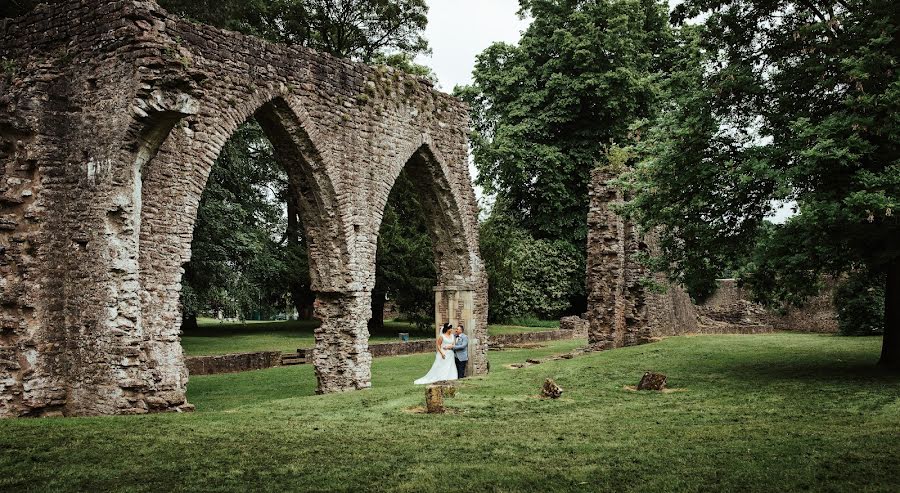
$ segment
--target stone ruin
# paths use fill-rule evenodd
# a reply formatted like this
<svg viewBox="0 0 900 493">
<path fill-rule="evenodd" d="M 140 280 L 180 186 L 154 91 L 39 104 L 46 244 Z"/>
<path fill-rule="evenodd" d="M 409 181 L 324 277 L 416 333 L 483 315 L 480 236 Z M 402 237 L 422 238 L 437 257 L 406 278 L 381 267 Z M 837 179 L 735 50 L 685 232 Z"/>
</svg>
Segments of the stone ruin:
<svg viewBox="0 0 900 493">
<path fill-rule="evenodd" d="M 471 356 L 474 374 L 486 372 L 487 281 L 478 251 L 477 207 L 467 168 L 468 109 L 459 101 L 433 89 L 429 82 L 391 69 L 354 63 L 295 46 L 285 46 L 179 19 L 147 0 L 70 0 L 38 7 L 23 18 L 0 20 L 0 335 L 0 417 L 23 416 L 124 414 L 190 409 L 184 394 L 188 379 L 179 339 L 182 266 L 189 260 L 193 226 L 200 197 L 211 168 L 226 141 L 238 126 L 253 116 L 263 128 L 293 185 L 301 191 L 298 205 L 307 234 L 316 317 L 323 322 L 315 334 L 314 364 L 320 393 L 369 388 L 371 359 L 367 344 L 377 240 L 382 213 L 395 179 L 404 168 L 419 189 L 432 236 L 439 276 L 435 290 L 437 322 L 465 323 L 473 341 Z"/>
<path fill-rule="evenodd" d="M 634 224 L 616 213 L 616 207 L 625 201 L 622 192 L 609 183 L 618 176 L 605 170 L 592 171 L 588 220 L 587 270 L 588 311 L 583 317 L 588 325 L 589 348 L 600 350 L 647 343 L 661 337 L 692 333 L 711 334 L 732 334 L 763 333 L 775 330 L 800 330 L 814 332 L 835 332 L 837 328 L 835 311 L 830 301 L 830 292 L 826 292 L 812 300 L 806 307 L 789 309 L 786 313 L 774 313 L 750 301 L 749 296 L 734 280 L 718 280 L 718 292 L 701 304 L 695 304 L 682 288 L 667 281 L 664 275 L 651 273 L 639 261 L 639 254 L 652 252 L 656 247 L 653 235 L 642 234 Z M 658 293 L 648 286 L 647 280 L 666 289 Z"/>
</svg>

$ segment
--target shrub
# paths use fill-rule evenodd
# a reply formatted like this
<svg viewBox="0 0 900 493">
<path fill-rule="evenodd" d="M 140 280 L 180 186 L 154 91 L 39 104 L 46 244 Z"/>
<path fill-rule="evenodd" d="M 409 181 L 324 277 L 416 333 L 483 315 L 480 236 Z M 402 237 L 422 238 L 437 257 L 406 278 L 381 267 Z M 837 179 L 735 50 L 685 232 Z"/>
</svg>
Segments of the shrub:
<svg viewBox="0 0 900 493">
<path fill-rule="evenodd" d="M 884 333 L 884 294 L 885 280 L 884 275 L 873 274 L 867 270 L 859 270 L 850 274 L 836 289 L 833 300 L 837 311 L 839 328 L 842 335 L 872 335 Z"/>
</svg>

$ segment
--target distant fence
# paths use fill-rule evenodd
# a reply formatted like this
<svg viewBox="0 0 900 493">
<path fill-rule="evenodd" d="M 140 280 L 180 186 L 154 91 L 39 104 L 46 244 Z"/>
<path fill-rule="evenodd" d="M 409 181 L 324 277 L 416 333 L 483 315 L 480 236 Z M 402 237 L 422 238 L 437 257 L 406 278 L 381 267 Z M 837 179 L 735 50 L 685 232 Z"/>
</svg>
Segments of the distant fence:
<svg viewBox="0 0 900 493">
<path fill-rule="evenodd" d="M 202 375 L 239 372 L 269 368 L 282 365 L 282 360 L 300 363 L 312 361 L 312 348 L 304 348 L 287 355 L 277 351 L 231 354 L 212 356 L 194 356 L 186 358 L 186 364 L 190 375 Z M 563 329 L 538 331 L 499 335 L 490 337 L 489 346 L 500 346 L 571 339 L 585 337 L 580 331 Z M 368 347 L 373 357 L 384 357 L 434 352 L 435 344 L 432 339 L 414 341 L 373 344 Z"/>
</svg>

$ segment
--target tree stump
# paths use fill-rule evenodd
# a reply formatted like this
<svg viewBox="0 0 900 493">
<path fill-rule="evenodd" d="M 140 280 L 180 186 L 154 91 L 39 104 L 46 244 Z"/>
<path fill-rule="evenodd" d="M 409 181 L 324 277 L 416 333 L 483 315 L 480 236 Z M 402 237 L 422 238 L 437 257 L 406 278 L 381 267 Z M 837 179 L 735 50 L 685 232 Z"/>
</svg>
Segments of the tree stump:
<svg viewBox="0 0 900 493">
<path fill-rule="evenodd" d="M 655 390 L 660 391 L 665 389 L 667 378 L 665 374 L 647 371 L 642 377 L 637 387 L 637 390 Z"/>
<path fill-rule="evenodd" d="M 426 387 L 426 409 L 427 413 L 445 413 L 444 402 L 444 386 L 440 385 L 430 385 Z"/>
<path fill-rule="evenodd" d="M 563 389 L 551 379 L 547 378 L 542 387 L 541 394 L 544 397 L 554 399 L 561 397 Z"/>
</svg>

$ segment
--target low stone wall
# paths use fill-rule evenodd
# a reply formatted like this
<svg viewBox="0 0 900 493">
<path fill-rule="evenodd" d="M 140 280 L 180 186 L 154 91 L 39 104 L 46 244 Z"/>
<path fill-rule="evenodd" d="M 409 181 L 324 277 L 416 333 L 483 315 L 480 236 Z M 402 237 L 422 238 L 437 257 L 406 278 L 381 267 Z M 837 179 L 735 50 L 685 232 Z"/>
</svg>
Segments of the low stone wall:
<svg viewBox="0 0 900 493">
<path fill-rule="evenodd" d="M 560 319 L 560 330 L 568 330 L 573 332 L 573 338 L 579 338 L 577 337 L 588 338 L 589 323 L 586 317 L 582 316 L 568 316 Z"/>
<path fill-rule="evenodd" d="M 698 313 L 718 319 L 743 319 L 732 321 L 748 323 L 758 321 L 770 325 L 776 330 L 824 333 L 836 333 L 838 329 L 837 316 L 832 301 L 834 284 L 829 282 L 819 295 L 810 299 L 804 306 L 790 308 L 784 312 L 778 312 L 767 310 L 751 301 L 751 295 L 733 279 L 720 279 L 715 293 L 698 308 Z"/>
<path fill-rule="evenodd" d="M 559 340 L 574 339 L 580 337 L 586 337 L 586 328 L 583 334 L 578 331 L 563 329 L 536 331 L 511 334 L 505 334 L 491 337 L 488 346 L 501 346 L 505 345 L 543 342 Z M 399 342 L 374 344 L 369 346 L 369 350 L 373 357 L 384 357 L 426 353 L 434 351 L 435 347 L 433 339 Z M 307 358 L 311 356 L 312 348 L 300 349 L 301 354 Z"/>
<path fill-rule="evenodd" d="M 281 365 L 281 351 L 264 351 L 266 352 L 240 353 L 210 356 L 202 356 L 186 357 L 185 362 L 190 375 L 202 375 L 239 372 L 269 368 Z"/>
<path fill-rule="evenodd" d="M 586 330 L 583 335 L 577 330 L 559 329 L 555 330 L 526 332 L 513 334 L 506 334 L 492 337 L 489 346 L 500 346 L 514 344 L 519 344 L 554 341 L 559 340 L 575 339 L 581 337 L 587 337 Z"/>
<path fill-rule="evenodd" d="M 238 372 L 262 369 L 280 366 L 283 353 L 276 351 L 240 353 L 212 356 L 198 356 L 184 358 L 190 375 L 201 375 Z M 583 331 L 563 329 L 500 335 L 490 338 L 490 345 L 504 346 L 503 345 L 543 342 L 586 337 L 586 327 Z M 398 342 L 375 344 L 369 346 L 369 350 L 373 357 L 385 357 L 434 352 L 434 340 L 427 339 L 407 342 Z M 307 361 L 312 359 L 312 348 L 298 349 L 298 355 Z"/>
</svg>

